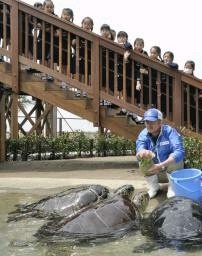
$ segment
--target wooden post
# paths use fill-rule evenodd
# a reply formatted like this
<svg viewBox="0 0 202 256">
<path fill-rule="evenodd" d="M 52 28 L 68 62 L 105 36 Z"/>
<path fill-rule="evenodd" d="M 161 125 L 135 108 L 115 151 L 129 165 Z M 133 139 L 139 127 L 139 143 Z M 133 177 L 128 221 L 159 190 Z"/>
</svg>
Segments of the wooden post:
<svg viewBox="0 0 202 256">
<path fill-rule="evenodd" d="M 157 88 L 157 108 L 161 110 L 162 103 L 161 100 L 161 80 L 160 73 L 158 70 L 157 75 L 157 82 L 156 80 Z"/>
<path fill-rule="evenodd" d="M 103 135 L 104 133 L 104 127 L 99 126 L 98 131 L 98 133 Z"/>
<path fill-rule="evenodd" d="M 42 111 L 42 104 L 41 100 L 36 98 L 36 108 L 35 115 L 36 121 L 40 118 Z M 41 135 L 42 134 L 42 130 L 41 123 L 39 123 L 36 129 L 36 133 L 37 135 Z"/>
<path fill-rule="evenodd" d="M 6 142 L 6 131 L 5 114 L 5 95 L 2 95 L 0 102 L 0 161 L 5 161 L 6 157 L 5 140 Z"/>
<path fill-rule="evenodd" d="M 178 72 L 176 72 L 173 84 L 173 99 L 176 99 L 174 100 L 173 101 L 173 121 L 177 127 L 181 126 L 182 124 L 182 112 L 183 114 L 182 107 L 182 91 L 181 78 L 181 74 Z"/>
<path fill-rule="evenodd" d="M 12 73 L 12 90 L 17 93 L 19 90 L 19 64 L 18 60 L 19 56 L 18 45 L 19 38 L 18 37 L 18 2 L 14 0 L 12 1 L 11 12 L 11 55 Z"/>
<path fill-rule="evenodd" d="M 62 127 L 62 118 L 59 118 L 59 136 L 63 135 L 62 134 L 62 130 L 63 132 Z"/>
<path fill-rule="evenodd" d="M 11 114 L 11 138 L 17 139 L 18 137 L 18 95 L 16 93 L 12 93 L 11 97 L 12 97 Z"/>
<path fill-rule="evenodd" d="M 93 41 L 91 49 L 92 49 L 91 60 L 91 80 L 93 91 L 93 100 L 94 118 L 94 126 L 99 126 L 100 122 L 100 97 L 99 80 L 100 82 L 99 75 L 99 39 L 97 38 L 96 37 Z"/>
<path fill-rule="evenodd" d="M 50 114 L 51 118 L 51 133 L 53 134 L 50 134 L 54 137 L 57 137 L 57 107 L 53 106 L 52 110 Z"/>
</svg>

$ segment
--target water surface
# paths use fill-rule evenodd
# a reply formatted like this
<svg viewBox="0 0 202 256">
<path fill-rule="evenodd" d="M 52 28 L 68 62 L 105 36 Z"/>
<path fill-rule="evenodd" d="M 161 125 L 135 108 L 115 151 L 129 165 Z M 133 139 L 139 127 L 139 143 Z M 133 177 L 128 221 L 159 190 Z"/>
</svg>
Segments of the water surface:
<svg viewBox="0 0 202 256">
<path fill-rule="evenodd" d="M 42 241 L 38 241 L 34 236 L 39 227 L 45 223 L 45 220 L 33 218 L 22 220 L 17 222 L 7 223 L 7 214 L 15 209 L 15 204 L 31 203 L 53 193 L 61 191 L 61 189 L 53 190 L 39 190 L 35 191 L 27 190 L 20 190 L 14 191 L 5 189 L 0 191 L 0 255 L 5 256 L 102 256 L 126 256 L 135 255 L 156 256 L 160 255 L 169 256 L 197 256 L 202 255 L 202 250 L 182 251 L 177 251 L 172 249 L 166 248 L 159 249 L 151 252 L 140 252 L 135 254 L 132 252 L 135 247 L 146 242 L 146 238 L 139 232 L 134 233 L 119 239 L 102 243 L 94 242 L 78 243 L 74 241 L 63 241 L 55 243 L 46 243 Z"/>
</svg>

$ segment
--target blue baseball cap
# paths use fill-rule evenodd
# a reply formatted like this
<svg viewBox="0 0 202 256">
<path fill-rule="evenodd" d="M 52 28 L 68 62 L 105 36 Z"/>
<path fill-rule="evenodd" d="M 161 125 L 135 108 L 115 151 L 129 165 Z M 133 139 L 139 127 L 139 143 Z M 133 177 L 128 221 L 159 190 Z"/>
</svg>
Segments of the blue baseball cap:
<svg viewBox="0 0 202 256">
<path fill-rule="evenodd" d="M 161 111 L 157 109 L 153 108 L 152 108 L 148 110 L 144 113 L 144 115 L 143 120 L 146 121 L 154 121 L 161 120 L 163 119 L 163 115 Z"/>
</svg>

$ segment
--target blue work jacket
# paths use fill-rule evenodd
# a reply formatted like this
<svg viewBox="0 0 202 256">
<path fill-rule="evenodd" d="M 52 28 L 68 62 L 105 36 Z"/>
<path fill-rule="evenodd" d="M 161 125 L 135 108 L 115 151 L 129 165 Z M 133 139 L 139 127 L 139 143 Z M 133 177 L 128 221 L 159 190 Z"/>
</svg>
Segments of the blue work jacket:
<svg viewBox="0 0 202 256">
<path fill-rule="evenodd" d="M 170 155 L 174 158 L 176 163 L 182 161 L 184 158 L 185 154 L 185 150 L 183 146 L 183 141 L 182 137 L 176 130 L 176 129 L 168 125 L 162 125 L 160 134 L 159 135 L 155 144 L 151 136 L 148 132 L 146 128 L 140 133 L 136 142 L 136 153 L 137 153 L 142 149 L 150 150 L 155 153 L 154 163 L 159 163 L 165 161 Z"/>
</svg>

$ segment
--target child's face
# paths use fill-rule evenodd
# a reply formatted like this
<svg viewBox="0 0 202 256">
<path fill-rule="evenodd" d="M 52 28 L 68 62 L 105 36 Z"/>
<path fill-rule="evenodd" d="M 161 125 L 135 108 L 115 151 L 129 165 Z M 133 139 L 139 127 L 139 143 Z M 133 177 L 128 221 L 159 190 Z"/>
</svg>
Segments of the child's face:
<svg viewBox="0 0 202 256">
<path fill-rule="evenodd" d="M 136 42 L 134 46 L 134 51 L 141 52 L 143 50 L 144 46 L 145 45 L 141 42 Z"/>
<path fill-rule="evenodd" d="M 150 51 L 150 58 L 156 60 L 158 60 L 158 57 L 159 55 L 156 49 L 155 48 L 151 48 Z"/>
<path fill-rule="evenodd" d="M 191 64 L 189 63 L 187 63 L 184 67 L 184 72 L 188 74 L 193 75 L 193 68 Z"/>
<path fill-rule="evenodd" d="M 91 21 L 92 20 L 86 19 L 85 19 L 82 24 L 82 28 L 85 30 L 90 31 L 92 31 L 93 27 L 93 25 Z"/>
<path fill-rule="evenodd" d="M 63 11 L 61 17 L 63 20 L 67 21 L 71 21 L 72 20 L 72 16 L 71 15 L 68 11 Z"/>
<path fill-rule="evenodd" d="M 173 62 L 172 57 L 171 58 L 170 54 L 166 53 L 166 55 L 165 53 L 163 57 L 163 61 L 165 64 L 169 64 Z"/>
<path fill-rule="evenodd" d="M 127 37 L 123 36 L 119 36 L 118 38 L 117 36 L 117 40 L 118 44 L 125 44 L 127 41 Z"/>
<path fill-rule="evenodd" d="M 42 9 L 43 7 L 44 6 L 40 3 L 36 2 L 34 5 L 34 7 L 39 8 L 37 9 Z"/>
<path fill-rule="evenodd" d="M 109 29 L 102 29 L 101 32 L 101 36 L 108 39 L 111 39 L 111 33 Z"/>
<path fill-rule="evenodd" d="M 53 14 L 54 12 L 54 7 L 53 3 L 49 2 L 47 2 L 44 8 L 44 10 L 46 13 Z"/>
</svg>

